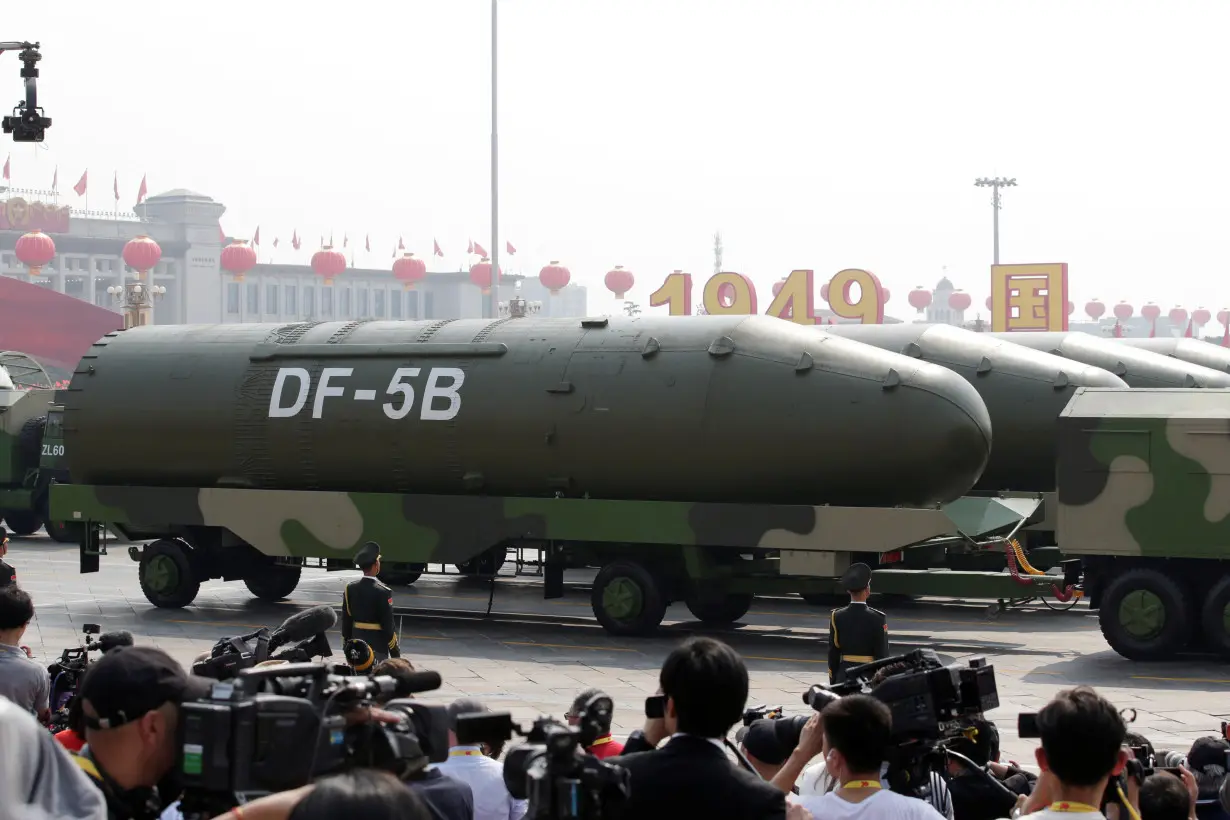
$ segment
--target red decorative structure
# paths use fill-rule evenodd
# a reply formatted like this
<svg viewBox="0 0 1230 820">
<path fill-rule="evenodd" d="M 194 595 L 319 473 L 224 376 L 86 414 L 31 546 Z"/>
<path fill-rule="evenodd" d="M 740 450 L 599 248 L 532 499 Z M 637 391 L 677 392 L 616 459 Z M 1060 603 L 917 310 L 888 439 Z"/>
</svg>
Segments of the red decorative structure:
<svg viewBox="0 0 1230 820">
<path fill-rule="evenodd" d="M 988 296 L 985 301 L 985 306 L 988 311 L 992 310 L 993 302 L 992 297 Z"/>
<path fill-rule="evenodd" d="M 956 311 L 963 311 L 968 309 L 972 303 L 972 299 L 969 294 L 961 290 L 955 290 L 949 295 L 948 300 L 949 307 Z"/>
<path fill-rule="evenodd" d="M 222 250 L 220 258 L 220 267 L 225 271 L 231 274 L 238 283 L 244 281 L 245 276 L 257 263 L 257 255 L 254 249 L 248 245 L 246 240 L 233 240 L 231 244 Z"/>
<path fill-rule="evenodd" d="M 483 294 L 489 294 L 492 286 L 492 267 L 488 258 L 484 256 L 480 261 L 471 267 L 470 272 L 470 279 L 472 283 L 479 287 Z M 498 270 L 494 276 L 499 277 Z"/>
<path fill-rule="evenodd" d="M 413 252 L 407 252 L 400 258 L 394 261 L 392 268 L 392 272 L 395 278 L 402 282 L 404 291 L 412 289 L 417 282 L 421 281 L 426 277 L 427 271 L 426 263 L 422 260 L 414 257 Z"/>
<path fill-rule="evenodd" d="M 887 304 L 891 297 L 891 291 L 886 287 L 881 287 L 882 300 L 881 304 Z"/>
<path fill-rule="evenodd" d="M 571 275 L 569 270 L 557 261 L 551 261 L 548 265 L 542 268 L 539 275 L 539 281 L 552 295 L 556 295 L 569 283 Z"/>
<path fill-rule="evenodd" d="M 1218 311 L 1217 317 L 1218 321 L 1224 325 L 1224 331 L 1222 341 L 1222 346 L 1230 349 L 1230 309 L 1224 308 Z"/>
<path fill-rule="evenodd" d="M 1113 315 L 1120 321 L 1126 321 L 1131 318 L 1134 312 L 1133 306 L 1123 301 L 1121 301 L 1113 307 Z"/>
<path fill-rule="evenodd" d="M 157 242 L 147 236 L 142 235 L 129 240 L 123 248 L 122 256 L 125 263 L 130 267 L 142 275 L 153 269 L 161 259 L 161 249 Z"/>
<path fill-rule="evenodd" d="M 1074 302 L 1068 300 L 1067 305 L 1067 315 L 1070 316 L 1075 312 L 1076 307 Z"/>
<path fill-rule="evenodd" d="M 778 296 L 786 281 L 785 278 L 774 283 L 772 287 L 772 293 L 774 297 Z"/>
<path fill-rule="evenodd" d="M 927 290 L 921 286 L 918 286 L 908 294 L 908 303 L 917 310 L 918 313 L 922 313 L 933 302 L 933 295 L 931 291 Z"/>
<path fill-rule="evenodd" d="M 1096 299 L 1089 301 L 1085 306 L 1085 313 L 1094 321 L 1098 321 L 1105 312 L 1106 306 L 1100 301 Z"/>
<path fill-rule="evenodd" d="M 605 275 L 604 282 L 606 288 L 612 292 L 617 299 L 623 299 L 628 291 L 630 291 L 634 285 L 635 280 L 632 273 L 624 269 L 621 265 L 617 265 Z"/>
<path fill-rule="evenodd" d="M 51 237 L 39 230 L 34 230 L 23 235 L 17 240 L 14 250 L 18 260 L 27 266 L 29 276 L 34 277 L 40 274 L 42 268 L 52 260 L 56 253 L 55 244 Z"/>
<path fill-rule="evenodd" d="M 344 255 L 339 251 L 333 249 L 329 244 L 314 253 L 311 260 L 311 266 L 314 273 L 323 279 L 326 286 L 331 286 L 334 279 L 346 270 L 346 260 Z"/>
<path fill-rule="evenodd" d="M 1152 302 L 1150 302 L 1141 308 L 1141 315 L 1143 317 L 1151 322 L 1155 322 L 1160 317 L 1161 311 L 1159 306 Z"/>
<path fill-rule="evenodd" d="M 1202 327 L 1210 321 L 1211 317 L 1211 312 L 1207 309 L 1203 307 L 1198 307 L 1192 314 L 1192 321 L 1196 327 Z"/>
<path fill-rule="evenodd" d="M 1172 325 L 1179 326 L 1184 325 L 1188 318 L 1188 311 L 1180 306 L 1176 306 L 1168 312 L 1168 318 Z"/>
</svg>

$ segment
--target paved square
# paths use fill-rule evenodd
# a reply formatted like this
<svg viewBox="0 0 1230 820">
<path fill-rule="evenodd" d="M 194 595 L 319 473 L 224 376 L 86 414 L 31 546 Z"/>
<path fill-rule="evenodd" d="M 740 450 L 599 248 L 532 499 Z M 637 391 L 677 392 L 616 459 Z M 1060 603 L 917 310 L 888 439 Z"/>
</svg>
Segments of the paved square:
<svg viewBox="0 0 1230 820">
<path fill-rule="evenodd" d="M 403 652 L 419 667 L 439 671 L 445 683 L 430 699 L 446 702 L 461 696 L 475 697 L 526 722 L 543 714 L 560 717 L 583 687 L 601 686 L 616 700 L 616 735 L 640 726 L 643 699 L 655 691 L 659 665 L 670 648 L 688 633 L 707 632 L 723 637 L 743 654 L 751 671 L 750 704 L 784 705 L 788 713 L 807 713 L 800 694 L 811 684 L 825 679 L 827 612 L 792 598 L 759 598 L 739 629 L 707 630 L 695 624 L 683 604 L 672 605 L 659 638 L 623 639 L 610 637 L 592 620 L 585 573 L 570 574 L 566 597 L 544 602 L 537 580 L 503 577 L 494 586 L 475 579 L 424 576 L 414 586 L 396 589 L 395 604 L 407 612 L 400 625 Z M 1062 614 L 1034 605 L 987 619 L 987 602 L 924 602 L 886 606 L 894 651 L 928 645 L 950 661 L 983 654 L 995 667 L 1002 706 L 990 715 L 999 724 L 1006 757 L 1032 762 L 1032 744 L 1016 737 L 1016 713 L 1040 708 L 1057 690 L 1080 683 L 1094 685 L 1119 706 L 1137 709 L 1136 727 L 1160 748 L 1188 750 L 1193 739 L 1218 731 L 1221 715 L 1230 711 L 1227 697 L 1230 669 L 1213 659 L 1196 658 L 1165 664 L 1135 664 L 1116 655 L 1104 644 L 1094 615 L 1082 606 Z M 81 625 L 95 621 L 106 631 L 128 629 L 140 643 L 155 644 L 186 664 L 221 637 L 276 625 L 299 608 L 317 604 L 340 605 L 342 587 L 359 573 L 308 570 L 290 600 L 274 604 L 255 600 L 242 583 L 207 582 L 191 608 L 161 611 L 148 603 L 140 590 L 136 566 L 121 547 L 103 559 L 100 573 L 79 575 L 76 547 L 56 544 L 41 535 L 11 540 L 9 561 L 17 568 L 18 580 L 34 596 L 37 614 L 26 639 L 40 662 L 47 663 L 67 647 L 79 645 Z M 337 628 L 329 636 L 336 653 L 341 647 Z M 490 602 L 492 618 L 482 618 Z"/>
</svg>

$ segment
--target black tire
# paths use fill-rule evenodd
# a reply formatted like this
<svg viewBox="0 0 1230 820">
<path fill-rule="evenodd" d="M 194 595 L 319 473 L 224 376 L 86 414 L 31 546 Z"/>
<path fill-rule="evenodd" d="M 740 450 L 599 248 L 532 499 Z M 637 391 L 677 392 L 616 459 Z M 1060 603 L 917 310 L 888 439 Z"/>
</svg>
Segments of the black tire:
<svg viewBox="0 0 1230 820">
<path fill-rule="evenodd" d="M 380 581 L 390 586 L 408 586 L 413 584 L 423 575 L 427 565 L 419 564 L 401 564 L 383 567 L 378 577 Z"/>
<path fill-rule="evenodd" d="M 667 604 L 660 584 L 650 571 L 636 562 L 620 560 L 602 567 L 594 580 L 591 593 L 591 604 L 596 618 L 609 633 L 620 636 L 641 636 L 653 633 L 662 622 Z"/>
<path fill-rule="evenodd" d="M 1205 642 L 1209 649 L 1218 653 L 1224 657 L 1230 658 L 1230 576 L 1225 576 L 1212 587 L 1202 606 L 1201 619 Z"/>
<path fill-rule="evenodd" d="M 42 526 L 42 521 L 38 513 L 32 510 L 22 510 L 18 511 L 6 511 L 5 520 L 9 530 L 20 536 L 28 536 L 38 531 Z"/>
<path fill-rule="evenodd" d="M 738 621 L 749 611 L 754 595 L 746 593 L 707 595 L 694 592 L 687 596 L 686 605 L 690 612 L 701 622 L 710 625 L 728 625 Z"/>
<path fill-rule="evenodd" d="M 477 575 L 490 576 L 498 573 L 506 561 L 508 550 L 501 546 L 489 549 L 479 555 L 464 562 L 455 565 L 461 575 Z"/>
<path fill-rule="evenodd" d="M 83 530 L 83 525 L 75 522 L 60 522 L 44 521 L 44 528 L 51 539 L 59 543 L 68 543 L 79 544 Z"/>
<path fill-rule="evenodd" d="M 1129 569 L 1117 576 L 1107 585 L 1099 612 L 1100 627 L 1106 641 L 1120 656 L 1137 661 L 1151 661 L 1169 658 L 1185 647 L 1190 637 L 1194 619 L 1182 585 L 1163 572 L 1150 568 Z"/>
<path fill-rule="evenodd" d="M 39 465 L 42 455 L 42 443 L 47 420 L 45 415 L 27 420 L 22 426 L 19 432 L 17 445 L 20 462 L 23 468 L 33 468 Z"/>
<path fill-rule="evenodd" d="M 288 597 L 296 589 L 301 577 L 301 568 L 296 566 L 288 566 L 271 564 L 263 566 L 257 571 L 251 573 L 244 578 L 244 583 L 253 595 L 265 601 L 281 601 Z"/>
<path fill-rule="evenodd" d="M 181 608 L 191 604 L 199 592 L 200 584 L 191 565 L 187 546 L 178 540 L 160 539 L 146 546 L 143 551 L 139 567 L 139 576 L 142 590 L 151 604 L 161 608 Z"/>
</svg>

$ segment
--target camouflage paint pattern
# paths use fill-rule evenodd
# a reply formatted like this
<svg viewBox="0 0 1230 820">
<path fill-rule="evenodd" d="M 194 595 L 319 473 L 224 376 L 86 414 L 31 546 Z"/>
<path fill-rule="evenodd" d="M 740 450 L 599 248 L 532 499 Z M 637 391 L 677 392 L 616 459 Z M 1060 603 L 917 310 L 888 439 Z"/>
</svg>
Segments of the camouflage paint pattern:
<svg viewBox="0 0 1230 820">
<path fill-rule="evenodd" d="M 1058 540 L 1066 556 L 1094 555 L 1224 559 L 1230 556 L 1230 390 L 1145 390 L 1086 389 L 1079 391 L 1059 419 Z"/>
<path fill-rule="evenodd" d="M 898 549 L 959 531 L 952 517 L 941 508 L 875 508 L 531 498 L 271 490 L 122 487 L 63 484 L 52 486 L 52 517 L 68 521 L 93 521 L 145 537 L 173 536 L 188 527 L 220 527 L 267 555 L 313 558 L 352 557 L 366 540 L 376 540 L 388 562 L 463 562 L 508 539 L 658 547 L 691 546 L 844 552 L 879 552 Z M 978 535 L 977 529 L 1003 527 L 1004 511 L 984 515 L 969 509 L 973 499 L 959 501 L 965 534 Z"/>
</svg>

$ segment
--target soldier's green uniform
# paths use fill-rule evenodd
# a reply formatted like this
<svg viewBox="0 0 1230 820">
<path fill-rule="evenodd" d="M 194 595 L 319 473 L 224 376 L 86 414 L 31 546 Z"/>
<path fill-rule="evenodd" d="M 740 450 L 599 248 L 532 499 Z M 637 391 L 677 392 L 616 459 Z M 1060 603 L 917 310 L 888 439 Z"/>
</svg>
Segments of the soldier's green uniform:
<svg viewBox="0 0 1230 820">
<path fill-rule="evenodd" d="M 878 660 L 889 656 L 889 648 L 887 620 L 884 613 L 868 606 L 865 602 L 853 601 L 848 605 L 831 613 L 829 629 L 829 649 L 828 664 L 830 685 L 845 681 L 847 669 Z M 866 565 L 860 563 L 852 565 L 842 579 L 843 588 L 853 593 L 869 588 L 872 570 Z"/>
<path fill-rule="evenodd" d="M 359 639 L 367 643 L 371 648 L 377 660 L 400 657 L 400 648 L 394 625 L 391 589 L 379 581 L 373 573 L 347 585 L 344 593 L 342 627 L 343 640 Z M 367 542 L 354 559 L 357 565 L 367 573 L 380 559 L 379 546 L 373 542 Z"/>
</svg>

